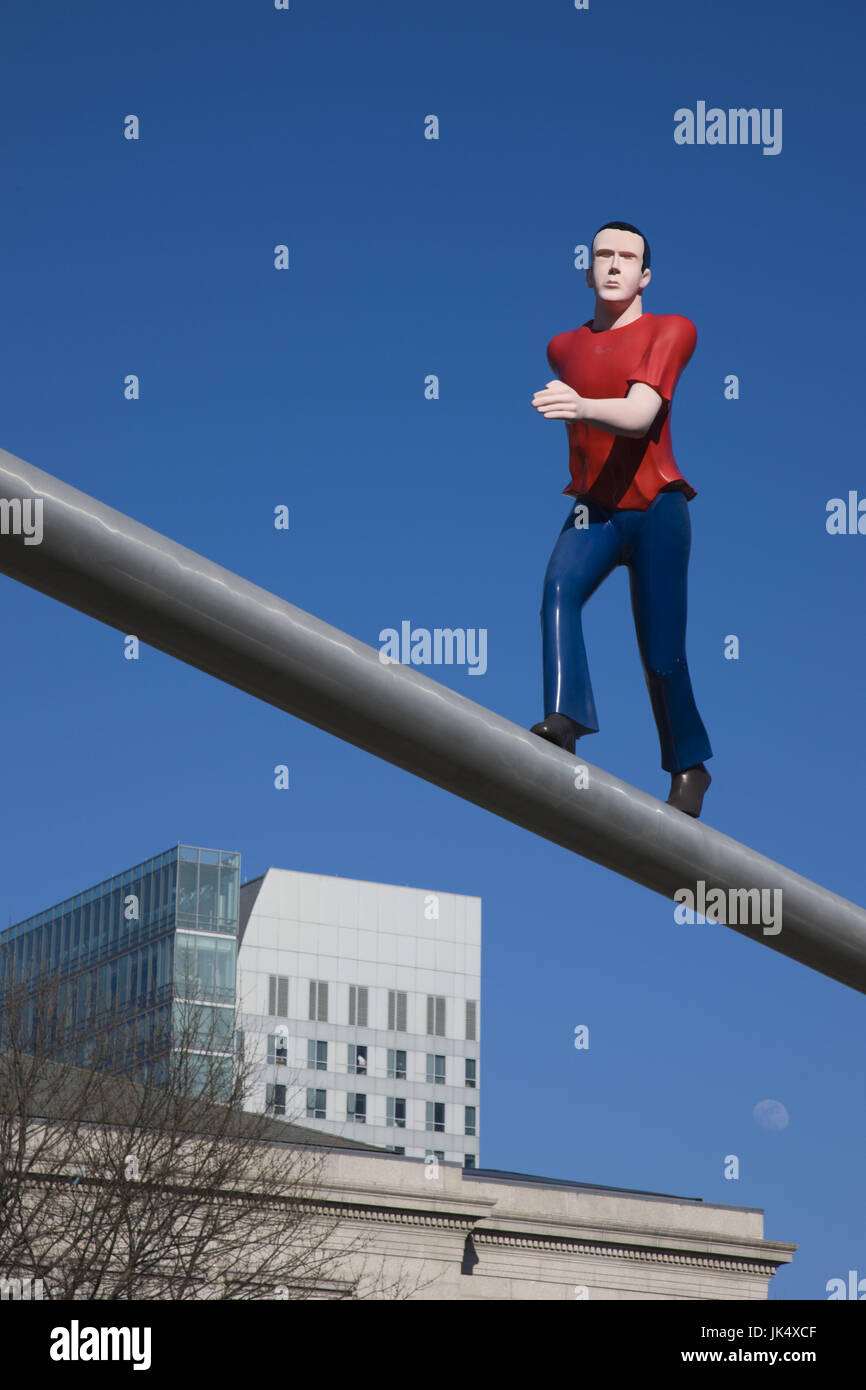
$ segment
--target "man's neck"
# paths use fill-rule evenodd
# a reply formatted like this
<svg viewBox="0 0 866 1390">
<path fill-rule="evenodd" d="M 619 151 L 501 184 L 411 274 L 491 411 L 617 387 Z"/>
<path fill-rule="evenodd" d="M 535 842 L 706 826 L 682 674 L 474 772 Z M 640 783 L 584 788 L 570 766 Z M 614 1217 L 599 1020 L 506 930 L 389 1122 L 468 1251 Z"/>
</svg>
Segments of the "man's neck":
<svg viewBox="0 0 866 1390">
<path fill-rule="evenodd" d="M 592 330 L 598 332 L 623 327 L 642 316 L 641 295 L 636 295 L 632 302 L 624 308 L 617 305 L 610 305 L 596 299 L 594 317 L 592 323 Z"/>
</svg>

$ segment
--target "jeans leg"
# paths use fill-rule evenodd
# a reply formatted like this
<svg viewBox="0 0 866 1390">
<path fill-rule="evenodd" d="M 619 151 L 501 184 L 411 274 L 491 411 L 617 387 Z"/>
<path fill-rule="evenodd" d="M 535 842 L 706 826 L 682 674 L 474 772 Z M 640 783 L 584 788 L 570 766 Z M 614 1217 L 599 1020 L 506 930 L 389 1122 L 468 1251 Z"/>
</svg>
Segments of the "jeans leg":
<svg viewBox="0 0 866 1390">
<path fill-rule="evenodd" d="M 632 607 L 638 644 L 660 742 L 663 769 L 673 774 L 713 757 L 710 742 L 696 706 L 685 654 L 687 606 L 687 576 L 691 536 L 688 502 L 681 491 L 661 493 L 636 522 L 635 539 L 627 557 Z"/>
<path fill-rule="evenodd" d="M 589 505 L 589 525 L 575 528 L 572 508 L 552 553 L 545 576 L 541 614 L 543 645 L 544 714 L 561 713 L 572 719 L 583 733 L 596 732 L 599 728 L 589 673 L 582 628 L 581 607 L 620 560 L 620 540 L 605 510 Z"/>
</svg>

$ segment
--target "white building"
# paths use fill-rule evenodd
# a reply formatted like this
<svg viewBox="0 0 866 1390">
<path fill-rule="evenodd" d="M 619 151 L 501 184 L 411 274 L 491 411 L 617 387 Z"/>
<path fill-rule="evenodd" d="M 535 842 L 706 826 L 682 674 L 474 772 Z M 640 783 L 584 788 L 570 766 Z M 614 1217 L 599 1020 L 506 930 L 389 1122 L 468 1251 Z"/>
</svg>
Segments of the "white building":
<svg viewBox="0 0 866 1390">
<path fill-rule="evenodd" d="M 410 1158 L 430 1156 L 470 1167 L 479 1166 L 480 946 L 480 898 L 273 868 L 241 887 L 238 962 L 238 1007 L 246 1057 L 258 1061 L 258 1087 L 250 1106 L 326 1132 L 389 1148 Z"/>
</svg>

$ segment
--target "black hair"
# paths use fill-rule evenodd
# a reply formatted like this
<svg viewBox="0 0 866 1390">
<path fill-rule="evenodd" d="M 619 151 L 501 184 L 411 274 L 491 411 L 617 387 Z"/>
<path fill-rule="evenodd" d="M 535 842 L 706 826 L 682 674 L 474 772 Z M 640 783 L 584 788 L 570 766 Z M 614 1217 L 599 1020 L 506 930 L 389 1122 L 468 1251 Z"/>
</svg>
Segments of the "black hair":
<svg viewBox="0 0 866 1390">
<path fill-rule="evenodd" d="M 592 256 L 592 246 L 597 235 L 602 231 L 609 228 L 611 229 L 624 230 L 636 234 L 642 238 L 644 245 L 644 251 L 641 269 L 649 269 L 651 257 L 649 243 L 644 235 L 638 228 L 631 224 L 624 222 L 605 222 L 593 236 L 590 246 L 590 251 Z"/>
</svg>

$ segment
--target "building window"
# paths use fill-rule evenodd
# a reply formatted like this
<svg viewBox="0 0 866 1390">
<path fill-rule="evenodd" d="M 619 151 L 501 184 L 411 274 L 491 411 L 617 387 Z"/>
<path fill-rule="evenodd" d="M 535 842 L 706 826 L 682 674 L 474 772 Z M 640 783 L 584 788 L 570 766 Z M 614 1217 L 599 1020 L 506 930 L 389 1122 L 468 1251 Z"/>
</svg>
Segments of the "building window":
<svg viewBox="0 0 866 1390">
<path fill-rule="evenodd" d="M 366 1102 L 367 1098 L 365 1094 L 348 1093 L 347 1098 L 347 1118 L 361 1124 L 366 1123 Z"/>
<path fill-rule="evenodd" d="M 406 1080 L 406 1059 L 407 1055 L 405 1050 L 388 1049 L 387 1054 L 387 1074 L 389 1079 Z"/>
<path fill-rule="evenodd" d="M 472 1106 L 465 1106 L 465 1115 L 464 1134 L 472 1137 L 476 1137 L 476 1107 Z"/>
<path fill-rule="evenodd" d="M 469 1088 L 476 1088 L 476 1060 L 472 1058 L 465 1058 L 465 1086 Z"/>
<path fill-rule="evenodd" d="M 393 1146 L 386 1146 L 387 1150 L 392 1152 L 396 1155 L 405 1155 L 405 1147 Z"/>
<path fill-rule="evenodd" d="M 368 987 L 349 986 L 349 1024 L 361 1027 L 366 1027 L 368 1023 Z"/>
<path fill-rule="evenodd" d="M 327 1055 L 328 1047 L 327 1042 L 308 1039 L 307 1046 L 307 1068 L 311 1069 L 327 1071 L 328 1067 Z"/>
<path fill-rule="evenodd" d="M 466 1153 L 464 1157 L 464 1167 L 468 1169 L 474 1169 L 476 1165 L 476 1158 L 475 1154 Z"/>
<path fill-rule="evenodd" d="M 286 1086 L 282 1084 L 266 1084 L 266 1107 L 267 1113 L 275 1115 L 286 1115 Z"/>
<path fill-rule="evenodd" d="M 467 1040 L 477 1040 L 476 1036 L 477 1020 L 477 1002 L 468 1000 L 465 1003 L 465 1036 Z"/>
<path fill-rule="evenodd" d="M 429 1149 L 425 1150 L 425 1157 L 434 1157 L 439 1161 L 444 1162 L 444 1151 L 440 1151 Z"/>
<path fill-rule="evenodd" d="M 326 1091 L 323 1089 L 307 1088 L 307 1118 L 322 1119 L 326 1119 Z"/>
<path fill-rule="evenodd" d="M 328 1021 L 328 982 L 310 981 L 309 990 L 309 1019 L 315 1021 Z"/>
<path fill-rule="evenodd" d="M 287 1065 L 288 1040 L 286 1034 L 270 1034 L 267 1038 L 267 1062 L 271 1065 Z"/>
<path fill-rule="evenodd" d="M 445 1084 L 445 1056 L 436 1054 L 427 1054 L 426 1059 L 426 1080 L 428 1084 Z"/>
<path fill-rule="evenodd" d="M 406 1128 L 406 1100 L 402 1098 L 386 1097 L 386 1124 L 390 1127 Z"/>
<path fill-rule="evenodd" d="M 388 1030 L 407 1032 L 407 992 L 388 991 Z"/>
<path fill-rule="evenodd" d="M 367 1049 L 366 1045 L 362 1045 L 348 1044 L 348 1070 L 349 1074 L 367 1075 Z"/>
<path fill-rule="evenodd" d="M 440 1132 L 444 1132 L 445 1128 L 445 1107 L 444 1103 L 427 1101 L 426 1106 L 426 1130 Z"/>
<path fill-rule="evenodd" d="M 427 996 L 427 1034 L 437 1036 L 445 1036 L 445 997 L 439 997 Z"/>
<path fill-rule="evenodd" d="M 274 1017 L 288 1017 L 288 977 L 269 975 L 268 1015 Z"/>
</svg>

